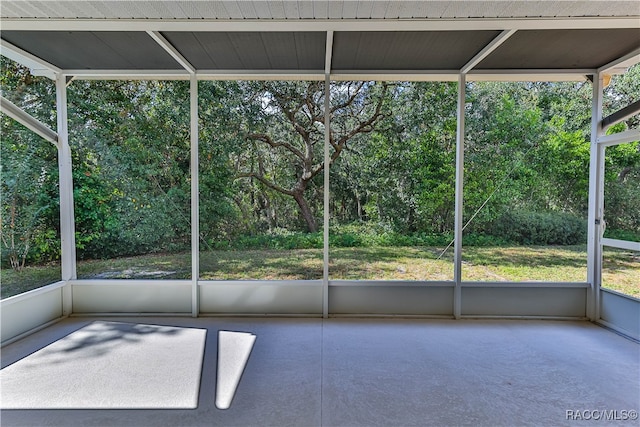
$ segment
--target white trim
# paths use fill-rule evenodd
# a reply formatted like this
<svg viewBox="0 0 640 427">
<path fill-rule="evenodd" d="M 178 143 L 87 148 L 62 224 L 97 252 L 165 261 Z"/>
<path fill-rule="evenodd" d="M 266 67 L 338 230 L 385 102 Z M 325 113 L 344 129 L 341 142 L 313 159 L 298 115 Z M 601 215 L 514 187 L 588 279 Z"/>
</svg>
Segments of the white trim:
<svg viewBox="0 0 640 427">
<path fill-rule="evenodd" d="M 329 318 L 347 318 L 380 319 L 385 319 L 389 318 L 400 319 L 445 319 L 449 320 L 454 318 L 452 317 L 454 316 L 445 314 L 443 315 L 421 314 L 367 314 L 363 313 L 349 314 L 335 313 L 337 314 L 330 314 Z"/>
<path fill-rule="evenodd" d="M 573 69 L 569 70 L 555 69 L 521 69 L 519 70 L 472 70 L 467 76 L 467 81 L 584 81 L 587 75 L 595 74 L 596 69 Z M 331 74 L 331 81 L 369 80 L 378 81 L 457 81 L 459 70 L 414 70 L 410 71 L 402 70 L 334 70 Z M 197 70 L 198 80 L 289 80 L 324 81 L 324 76 L 322 70 Z M 104 70 L 70 69 L 63 70 L 62 74 L 82 80 L 189 80 L 189 73 L 185 70 Z"/>
<path fill-rule="evenodd" d="M 490 319 L 525 320 L 540 320 L 561 321 L 565 321 L 586 320 L 587 318 L 583 316 L 548 316 L 542 315 L 538 316 L 534 315 L 461 315 L 460 319 L 468 320 L 477 319 Z"/>
<path fill-rule="evenodd" d="M 405 287 L 424 288 L 445 287 L 452 288 L 456 285 L 454 281 L 414 281 L 392 280 L 329 280 L 329 287 Z"/>
<path fill-rule="evenodd" d="M 332 57 L 333 49 L 333 45 L 334 31 L 327 31 L 326 37 L 325 56 L 325 65 L 324 74 L 327 75 L 331 73 Z"/>
<path fill-rule="evenodd" d="M 396 70 L 341 70 L 332 72 L 331 77 L 331 81 L 349 81 L 353 80 L 376 81 L 457 81 L 459 72 L 458 70 L 418 70 L 414 71 Z"/>
<path fill-rule="evenodd" d="M 640 302 L 640 298 L 629 295 L 616 290 L 604 287 L 600 289 L 603 292 L 612 294 L 621 297 L 628 299 L 635 302 Z M 601 320 L 603 319 L 598 319 Z"/>
<path fill-rule="evenodd" d="M 585 76 L 594 73 L 594 69 L 566 70 L 537 70 L 523 69 L 521 70 L 472 70 L 467 76 L 467 81 L 497 81 L 502 82 L 511 81 L 542 82 L 582 81 L 587 80 Z M 459 70 L 435 70 L 401 71 L 387 70 L 341 70 L 331 74 L 332 81 L 368 80 L 377 81 L 421 81 L 454 82 L 458 80 Z"/>
<path fill-rule="evenodd" d="M 168 53 L 186 70 L 190 73 L 195 73 L 196 71 L 194 66 L 161 34 L 156 31 L 146 31 L 148 35 Z"/>
<path fill-rule="evenodd" d="M 589 283 L 585 282 L 555 282 L 533 281 L 511 282 L 496 282 L 468 281 L 466 282 L 462 282 L 462 287 L 467 288 L 516 288 L 520 289 L 533 288 L 556 288 L 560 289 L 565 288 L 589 288 Z"/>
<path fill-rule="evenodd" d="M 60 225 L 62 272 L 62 281 L 77 279 L 76 262 L 75 225 L 72 166 L 72 158 L 68 138 L 66 76 L 59 74 L 56 79 L 56 97 L 57 119 L 58 149 L 60 214 Z M 68 315 L 71 311 L 71 295 L 67 286 L 66 298 L 63 298 L 64 307 L 62 315 Z"/>
<path fill-rule="evenodd" d="M 281 70 L 276 69 L 272 70 L 198 70 L 198 76 L 200 80 L 294 80 L 317 81 L 323 81 L 325 75 L 322 70 Z"/>
<path fill-rule="evenodd" d="M 617 248 L 640 252 L 640 242 L 636 242 L 616 239 L 606 238 L 602 238 L 602 245 L 604 246 Z"/>
<path fill-rule="evenodd" d="M 603 320 L 599 319 L 596 323 L 603 327 L 611 330 L 627 338 L 637 342 L 640 341 L 640 336 L 637 335 L 625 329 Z"/>
<path fill-rule="evenodd" d="M 58 137 L 57 133 L 22 109 L 8 100 L 4 96 L 0 96 L 0 111 L 15 120 L 41 137 L 57 146 L 58 141 Z"/>
<path fill-rule="evenodd" d="M 244 286 L 248 285 L 255 286 L 292 286 L 296 287 L 303 286 L 309 286 L 314 287 L 323 286 L 323 282 L 321 278 L 314 280 L 199 280 L 199 286 L 220 286 L 239 285 Z"/>
<path fill-rule="evenodd" d="M 0 39 L 0 53 L 4 56 L 29 68 L 32 69 L 32 73 L 45 76 L 55 80 L 55 74 L 61 73 L 61 69 L 54 65 L 36 56 L 17 47 L 3 39 Z M 4 21 L 3 19 L 2 24 L 4 30 Z"/>
<path fill-rule="evenodd" d="M 325 93 L 324 102 L 324 134 L 323 157 L 324 168 L 323 171 L 323 276 L 322 281 L 323 285 L 322 294 L 322 314 L 323 318 L 327 318 L 329 313 L 329 264 L 330 260 L 329 241 L 329 237 L 330 211 L 329 207 L 330 201 L 330 147 L 331 117 L 330 113 L 331 109 L 330 102 L 331 77 L 330 75 L 333 45 L 333 31 L 328 31 L 326 35 L 324 89 Z"/>
<path fill-rule="evenodd" d="M 604 148 L 598 144 L 598 138 L 602 133 L 603 91 L 603 76 L 601 72 L 594 75 L 592 93 L 592 106 L 590 156 L 589 181 L 588 210 L 587 263 L 587 281 L 590 285 L 590 290 L 587 296 L 587 302 L 586 313 L 590 320 L 597 321 L 600 317 L 600 291 L 602 276 L 602 248 L 601 244 L 603 212 Z"/>
<path fill-rule="evenodd" d="M 205 312 L 200 314 L 200 317 L 217 318 L 245 318 L 243 317 L 252 318 L 318 318 L 322 318 L 322 314 L 313 312 L 311 313 L 255 313 L 245 312 L 233 313 L 221 312 L 217 313 L 213 312 Z"/>
<path fill-rule="evenodd" d="M 598 145 L 607 147 L 636 141 L 640 141 L 640 129 L 629 129 L 629 130 L 622 132 L 609 135 L 603 135 L 598 137 L 597 140 Z"/>
<path fill-rule="evenodd" d="M 55 324 L 68 317 L 69 316 L 61 316 L 61 317 L 51 320 L 43 324 L 28 330 L 13 337 L 1 342 L 0 344 L 0 348 L 20 340 L 26 337 Z"/>
<path fill-rule="evenodd" d="M 604 65 L 597 70 L 598 73 L 604 73 L 613 69 L 625 69 L 635 64 L 640 63 L 640 48 L 639 48 L 609 63 Z"/>
<path fill-rule="evenodd" d="M 187 286 L 191 286 L 191 280 L 140 279 L 78 279 L 65 282 L 74 286 Z M 413 287 L 455 287 L 455 281 L 416 281 L 394 280 L 329 280 L 329 287 L 370 286 Z M 534 281 L 512 282 L 468 281 L 461 281 L 461 286 L 471 288 L 490 288 L 501 287 L 524 288 L 586 288 L 590 286 L 588 282 L 552 282 Z M 231 284 L 243 286 L 249 285 L 256 286 L 291 286 L 296 287 L 307 286 L 316 287 L 323 286 L 322 278 L 312 280 L 198 280 L 198 285 L 202 287 L 213 286 L 227 286 Z M 2 302 L 34 292 L 46 292 L 45 288 L 39 288 L 1 301 Z M 61 287 L 66 283 L 61 281 L 47 286 L 55 286 Z"/>
<path fill-rule="evenodd" d="M 11 305 L 41 294 L 48 293 L 64 287 L 66 282 L 62 281 L 58 281 L 35 289 L 0 300 L 0 307 Z"/>
<path fill-rule="evenodd" d="M 460 71 L 461 73 L 465 74 L 469 73 L 472 69 L 492 52 L 505 42 L 509 38 L 518 30 L 512 29 L 509 30 L 504 30 L 477 54 L 462 67 Z"/>
<path fill-rule="evenodd" d="M 71 318 L 94 317 L 143 317 L 191 317 L 191 313 L 187 312 L 81 312 L 79 313 L 74 313 L 69 316 Z"/>
<path fill-rule="evenodd" d="M 586 80 L 586 75 L 590 75 L 595 73 L 595 69 L 585 68 L 581 69 L 511 69 L 503 70 L 495 69 L 473 70 L 468 74 L 468 81 L 562 81 L 581 81 Z"/>
<path fill-rule="evenodd" d="M 190 74 L 185 70 L 155 70 L 151 69 L 145 70 L 111 70 L 67 69 L 61 72 L 66 76 L 72 76 L 79 80 L 189 80 Z"/>
<path fill-rule="evenodd" d="M 457 111 L 456 148 L 455 200 L 454 247 L 454 283 L 455 281 L 453 304 L 453 314 L 456 319 L 460 318 L 461 312 L 461 297 L 462 291 L 461 287 L 462 277 L 462 248 L 463 226 L 463 204 L 464 156 L 465 124 L 466 88 L 466 75 L 460 72 L 458 80 Z"/>
<path fill-rule="evenodd" d="M 199 292 L 198 288 L 199 270 L 199 239 L 200 235 L 199 226 L 199 138 L 198 83 L 196 74 L 192 74 L 190 78 L 190 166 L 191 192 L 191 260 L 192 266 L 191 270 L 192 298 L 192 316 L 197 317 L 199 310 Z"/>
<path fill-rule="evenodd" d="M 111 286 L 115 285 L 120 286 L 191 286 L 191 280 L 171 280 L 157 279 L 159 280 L 145 279 L 140 280 L 138 279 L 77 279 L 66 282 L 72 286 Z"/>
<path fill-rule="evenodd" d="M 216 31 L 224 32 L 235 31 L 308 31 L 315 32 L 338 31 L 444 31 L 497 30 L 596 29 L 640 28 L 639 15 L 630 17 L 593 17 L 497 19 L 499 18 L 440 19 L 339 19 L 315 20 L 299 19 L 295 20 L 261 19 L 228 20 L 216 19 L 68 19 L 46 18 L 3 18 L 2 22 L 3 30 L 58 31 Z"/>
</svg>

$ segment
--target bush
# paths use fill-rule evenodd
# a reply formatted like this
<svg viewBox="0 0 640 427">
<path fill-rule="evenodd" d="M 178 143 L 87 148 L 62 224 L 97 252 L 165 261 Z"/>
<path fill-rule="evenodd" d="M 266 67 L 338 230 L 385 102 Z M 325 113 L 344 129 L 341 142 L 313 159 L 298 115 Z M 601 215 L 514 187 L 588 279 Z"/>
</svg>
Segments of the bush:
<svg viewBox="0 0 640 427">
<path fill-rule="evenodd" d="M 587 225 L 585 220 L 576 216 L 564 213 L 556 213 L 520 211 L 512 211 L 504 214 L 491 224 L 490 231 L 493 236 L 498 236 L 510 243 L 529 245 L 572 245 L 585 243 L 587 238 Z"/>
<path fill-rule="evenodd" d="M 640 230 L 635 231 L 631 230 L 611 229 L 607 228 L 604 237 L 615 239 L 630 241 L 640 242 Z"/>
</svg>

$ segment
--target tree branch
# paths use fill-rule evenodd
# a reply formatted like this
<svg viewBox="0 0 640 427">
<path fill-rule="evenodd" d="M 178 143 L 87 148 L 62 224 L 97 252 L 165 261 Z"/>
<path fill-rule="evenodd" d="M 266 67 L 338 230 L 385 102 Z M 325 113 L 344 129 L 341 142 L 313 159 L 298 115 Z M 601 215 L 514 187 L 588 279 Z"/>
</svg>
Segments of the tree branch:
<svg viewBox="0 0 640 427">
<path fill-rule="evenodd" d="M 241 173 L 236 175 L 236 179 L 243 178 L 254 178 L 269 188 L 273 190 L 286 195 L 293 196 L 294 192 L 281 187 L 273 183 L 268 180 L 263 176 L 254 172 L 250 172 L 246 173 Z"/>
<path fill-rule="evenodd" d="M 282 147 L 293 154 L 297 157 L 304 161 L 305 159 L 304 153 L 292 145 L 286 142 L 275 142 L 269 135 L 260 133 L 252 133 L 247 135 L 247 138 L 254 140 L 263 142 L 274 148 Z"/>
<path fill-rule="evenodd" d="M 354 102 L 361 89 L 364 85 L 366 82 L 362 81 L 361 83 L 360 81 L 357 88 L 349 98 L 348 100 L 341 104 L 339 104 L 335 106 L 330 109 L 330 112 L 333 113 L 338 110 L 345 108 L 350 105 Z"/>
</svg>

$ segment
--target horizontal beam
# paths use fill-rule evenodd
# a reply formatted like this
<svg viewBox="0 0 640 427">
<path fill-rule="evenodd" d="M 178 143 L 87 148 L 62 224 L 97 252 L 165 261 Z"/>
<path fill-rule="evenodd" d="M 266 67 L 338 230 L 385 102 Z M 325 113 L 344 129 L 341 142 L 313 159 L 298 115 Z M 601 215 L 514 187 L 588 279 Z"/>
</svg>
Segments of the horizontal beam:
<svg viewBox="0 0 640 427">
<path fill-rule="evenodd" d="M 0 111 L 10 117 L 17 121 L 43 138 L 56 146 L 58 142 L 58 137 L 57 133 L 41 122 L 11 102 L 2 96 L 0 99 Z"/>
<path fill-rule="evenodd" d="M 493 282 L 472 281 L 468 282 L 462 282 L 462 287 L 473 288 L 518 288 L 522 289 L 531 288 L 588 288 L 589 284 L 586 282 L 550 282 L 534 281 L 526 282 Z"/>
<path fill-rule="evenodd" d="M 305 80 L 320 81 L 324 80 L 324 70 L 200 70 L 198 73 L 198 80 Z"/>
<path fill-rule="evenodd" d="M 27 52 L 3 39 L 0 39 L 0 53 L 4 56 L 18 63 L 31 69 L 31 74 L 45 76 L 55 80 L 55 74 L 61 72 L 60 68 L 28 52 Z"/>
<path fill-rule="evenodd" d="M 551 69 L 523 69 L 519 70 L 471 70 L 467 75 L 467 81 L 582 81 L 586 79 L 585 75 L 594 73 L 595 69 L 579 69 L 573 70 Z M 340 81 L 351 80 L 405 81 L 457 81 L 461 71 L 454 69 L 450 70 L 413 70 L 409 71 L 403 70 L 334 70 L 331 75 L 331 79 Z"/>
<path fill-rule="evenodd" d="M 640 242 L 627 241 L 623 240 L 607 238 L 603 238 L 602 241 L 603 246 L 613 247 L 616 248 L 630 250 L 640 252 Z"/>
<path fill-rule="evenodd" d="M 417 281 L 395 280 L 329 280 L 329 286 L 334 287 L 445 287 L 452 288 L 456 285 L 454 281 Z"/>
<path fill-rule="evenodd" d="M 141 279 L 74 279 L 66 282 L 72 286 L 111 286 L 115 285 L 118 286 L 127 286 L 131 287 L 140 286 L 148 286 L 152 287 L 157 286 L 172 286 L 191 287 L 191 280 L 165 280 L 147 279 L 149 280 Z"/>
<path fill-rule="evenodd" d="M 603 130 L 610 126 L 614 125 L 632 116 L 640 113 L 640 100 L 639 100 L 627 106 L 610 115 L 602 120 L 602 126 Z"/>
<path fill-rule="evenodd" d="M 77 80 L 189 80 L 190 75 L 188 71 L 180 69 L 174 70 L 154 70 L 150 69 L 144 70 L 101 70 L 97 69 L 93 70 L 87 69 L 67 69 L 61 72 L 63 75 L 73 77 Z"/>
<path fill-rule="evenodd" d="M 340 70 L 331 72 L 331 80 L 339 81 L 358 80 L 393 81 L 457 81 L 460 70 L 416 70 L 412 71 L 396 70 Z M 544 82 L 559 81 L 585 81 L 585 75 L 593 74 L 595 70 L 591 69 L 569 70 L 526 70 L 472 70 L 467 76 L 467 81 L 540 81 Z M 324 70 L 196 70 L 198 80 L 307 80 L 320 81 L 324 80 Z M 189 73 L 185 70 L 100 70 L 72 69 L 62 71 L 62 74 L 81 80 L 189 80 Z"/>
<path fill-rule="evenodd" d="M 640 129 L 631 129 L 626 131 L 609 135 L 602 136 L 597 139 L 597 143 L 602 146 L 613 146 L 636 141 L 640 141 Z"/>
<path fill-rule="evenodd" d="M 323 284 L 321 279 L 315 280 L 199 280 L 198 282 L 199 286 L 227 286 L 231 285 L 252 286 L 258 287 L 269 286 L 291 286 L 296 287 L 300 286 L 315 287 L 321 287 Z"/>
<path fill-rule="evenodd" d="M 255 19 L 231 20 L 204 19 L 53 19 L 3 18 L 2 23 L 3 30 L 59 31 L 233 31 L 393 31 L 501 30 L 588 29 L 640 28 L 639 16 L 631 17 L 612 17 L 606 18 L 598 17 L 495 19 L 476 18 L 464 19 L 377 19 L 281 20 L 271 19 L 267 20 Z"/>
<path fill-rule="evenodd" d="M 336 81 L 361 80 L 390 81 L 457 81 L 460 70 L 455 70 L 340 70 L 332 72 L 330 78 Z M 585 81 L 585 76 L 596 72 L 592 69 L 566 70 L 549 69 L 539 70 L 522 69 L 524 70 L 472 70 L 467 76 L 467 81 Z M 196 70 L 199 80 L 309 80 L 320 81 L 324 80 L 324 70 Z M 185 70 L 100 70 L 72 69 L 62 71 L 62 74 L 81 80 L 189 80 L 189 73 Z"/>
</svg>

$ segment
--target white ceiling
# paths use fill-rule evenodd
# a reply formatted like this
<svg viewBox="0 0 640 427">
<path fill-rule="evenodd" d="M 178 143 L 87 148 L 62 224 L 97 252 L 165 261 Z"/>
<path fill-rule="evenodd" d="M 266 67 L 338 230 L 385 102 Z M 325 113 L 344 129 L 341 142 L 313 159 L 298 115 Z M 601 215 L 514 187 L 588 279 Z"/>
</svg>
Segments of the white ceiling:
<svg viewBox="0 0 640 427">
<path fill-rule="evenodd" d="M 8 19 L 23 18 L 67 19 L 178 19 L 239 20 L 256 19 L 273 20 L 376 19 L 441 19 L 464 18 L 532 18 L 617 17 L 640 16 L 640 0 L 624 1 L 610 0 L 606 1 L 586 0 L 578 1 L 556 0 L 444 1 L 364 0 L 333 0 L 329 1 L 305 0 L 296 1 L 288 0 L 168 1 L 148 0 L 126 1 L 63 1 L 3 0 L 0 4 L 0 17 Z"/>
<path fill-rule="evenodd" d="M 188 78 L 190 72 L 197 72 L 200 78 L 235 78 L 322 79 L 327 72 L 335 79 L 393 79 L 456 80 L 460 70 L 476 79 L 534 79 L 555 80 L 576 79 L 605 70 L 615 72 L 640 61 L 640 0 L 624 1 L 515 0 L 475 1 L 334 0 L 330 1 L 291 0 L 165 1 L 161 0 L 109 1 L 0 0 L 1 50 L 3 55 L 47 76 L 57 73 L 89 78 Z"/>
</svg>

